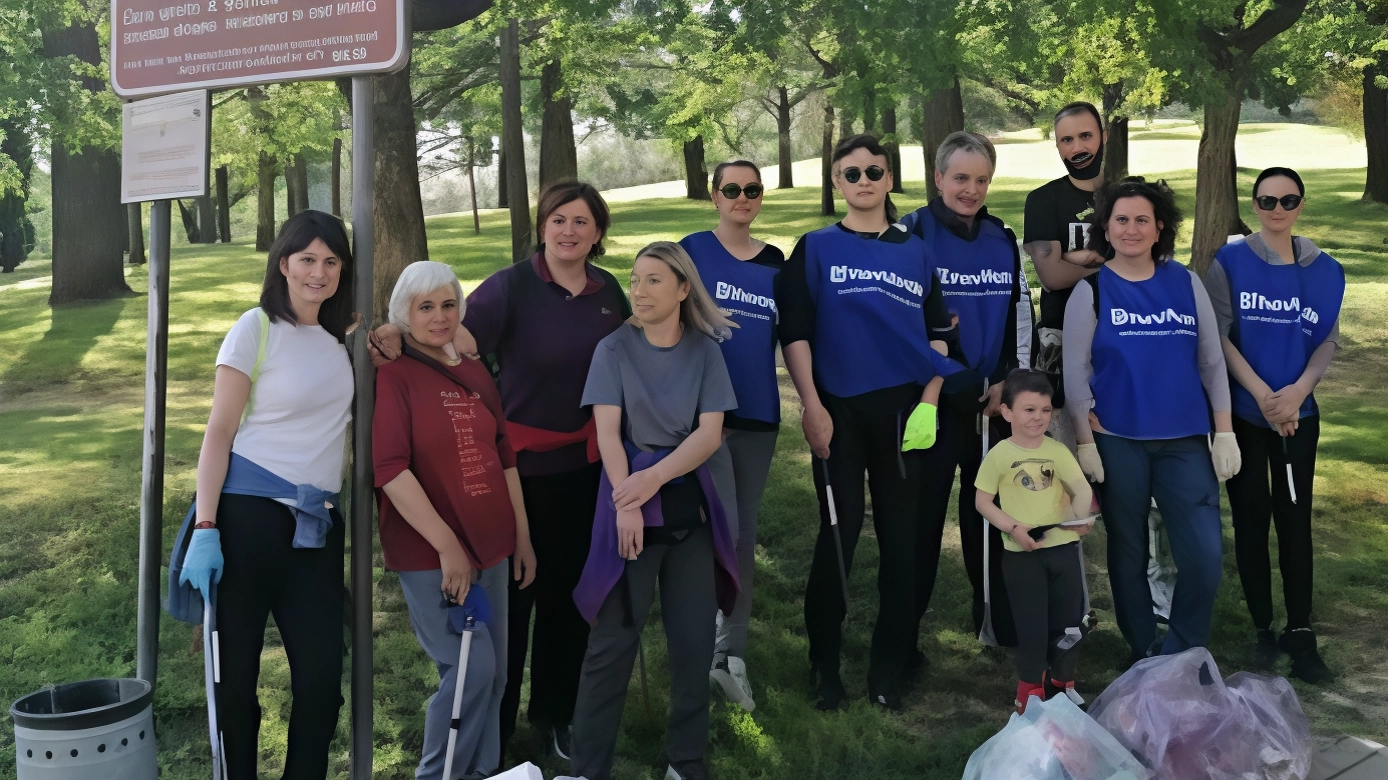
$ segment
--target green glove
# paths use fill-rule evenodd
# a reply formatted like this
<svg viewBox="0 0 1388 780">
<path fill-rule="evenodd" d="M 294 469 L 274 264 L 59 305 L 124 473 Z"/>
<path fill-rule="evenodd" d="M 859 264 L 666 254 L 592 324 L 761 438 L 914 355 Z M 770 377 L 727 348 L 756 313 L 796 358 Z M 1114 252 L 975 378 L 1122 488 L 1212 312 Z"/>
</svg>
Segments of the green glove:
<svg viewBox="0 0 1388 780">
<path fill-rule="evenodd" d="M 927 449 L 933 446 L 936 440 L 937 432 L 937 409 L 935 405 L 924 403 L 919 403 L 908 418 L 901 448 L 903 452 L 919 449 Z"/>
</svg>

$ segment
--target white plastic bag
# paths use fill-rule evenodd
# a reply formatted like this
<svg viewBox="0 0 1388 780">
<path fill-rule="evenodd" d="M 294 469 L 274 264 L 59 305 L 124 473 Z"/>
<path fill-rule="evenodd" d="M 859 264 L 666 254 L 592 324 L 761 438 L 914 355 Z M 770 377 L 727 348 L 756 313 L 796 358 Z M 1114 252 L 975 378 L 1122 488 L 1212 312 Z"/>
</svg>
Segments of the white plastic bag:
<svg viewBox="0 0 1388 780">
<path fill-rule="evenodd" d="M 1032 700 L 1023 715 L 1013 715 L 1005 727 L 974 752 L 965 768 L 963 780 L 1118 780 L 1146 780 L 1150 775 L 1127 750 L 1065 696 L 1058 696 L 1048 701 Z"/>
<path fill-rule="evenodd" d="M 1310 726 L 1288 681 L 1241 672 L 1223 681 L 1212 657 L 1205 648 L 1193 648 L 1177 655 L 1151 658 L 1138 662 L 1091 703 L 1088 714 L 1153 771 L 1155 780 L 1198 778 L 1213 780 L 1303 780 L 1309 772 L 1311 760 Z"/>
</svg>

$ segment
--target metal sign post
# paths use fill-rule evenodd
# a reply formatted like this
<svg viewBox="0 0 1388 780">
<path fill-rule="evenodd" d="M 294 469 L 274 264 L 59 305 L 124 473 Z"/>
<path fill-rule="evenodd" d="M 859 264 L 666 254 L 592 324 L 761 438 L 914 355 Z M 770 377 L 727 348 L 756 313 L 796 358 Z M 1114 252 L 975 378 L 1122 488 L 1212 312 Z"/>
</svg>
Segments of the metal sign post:
<svg viewBox="0 0 1388 780">
<path fill-rule="evenodd" d="M 148 311 L 142 475 L 138 576 L 139 580 L 137 615 L 137 677 L 154 685 L 157 678 L 161 567 L 163 563 L 162 546 L 162 521 L 164 470 L 170 244 L 170 200 L 159 200 L 151 205 L 148 267 Z"/>
</svg>

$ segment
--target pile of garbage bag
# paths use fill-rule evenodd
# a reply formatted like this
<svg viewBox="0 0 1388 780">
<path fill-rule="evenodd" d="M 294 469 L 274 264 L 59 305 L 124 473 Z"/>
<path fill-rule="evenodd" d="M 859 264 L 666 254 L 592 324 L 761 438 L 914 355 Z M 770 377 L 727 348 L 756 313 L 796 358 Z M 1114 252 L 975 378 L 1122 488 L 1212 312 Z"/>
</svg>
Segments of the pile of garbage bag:
<svg viewBox="0 0 1388 780">
<path fill-rule="evenodd" d="M 1066 696 L 1058 696 L 1044 702 L 1034 697 L 1023 715 L 1014 714 L 1005 727 L 976 750 L 965 767 L 964 780 L 1109 780 L 1146 780 L 1150 775 L 1132 754 Z"/>
<path fill-rule="evenodd" d="M 1193 648 L 1182 653 L 1142 660 L 1112 683 L 1088 708 L 1089 715 L 1107 732 L 1140 759 L 1156 778 L 1207 778 L 1211 780 L 1303 780 L 1309 773 L 1312 749 L 1308 722 L 1288 680 L 1240 672 L 1223 681 L 1213 658 L 1205 648 Z"/>
</svg>

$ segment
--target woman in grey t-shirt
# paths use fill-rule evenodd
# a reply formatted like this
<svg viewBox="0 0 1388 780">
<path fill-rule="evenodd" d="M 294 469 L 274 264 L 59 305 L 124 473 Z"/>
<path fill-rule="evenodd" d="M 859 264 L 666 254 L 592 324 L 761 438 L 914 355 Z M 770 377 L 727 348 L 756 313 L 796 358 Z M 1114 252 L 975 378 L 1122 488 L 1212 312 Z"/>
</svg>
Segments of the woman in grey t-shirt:
<svg viewBox="0 0 1388 780">
<path fill-rule="evenodd" d="M 669 778 L 706 778 L 704 759 L 707 744 L 709 693 L 707 671 L 712 659 L 715 611 L 730 611 L 737 592 L 733 543 L 708 461 L 722 446 L 722 413 L 738 406 L 717 340 L 729 337 L 731 324 L 712 303 L 687 252 L 674 242 L 656 242 L 639 252 L 630 281 L 635 318 L 598 343 L 581 403 L 592 406 L 604 468 L 589 557 L 574 597 L 580 611 L 593 626 L 583 666 L 573 727 L 573 774 L 594 780 L 610 778 L 627 686 L 658 578 L 670 660 L 671 696 L 666 745 Z"/>
</svg>

